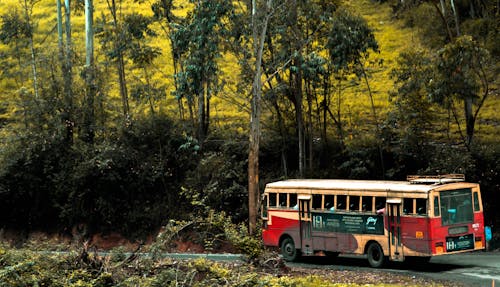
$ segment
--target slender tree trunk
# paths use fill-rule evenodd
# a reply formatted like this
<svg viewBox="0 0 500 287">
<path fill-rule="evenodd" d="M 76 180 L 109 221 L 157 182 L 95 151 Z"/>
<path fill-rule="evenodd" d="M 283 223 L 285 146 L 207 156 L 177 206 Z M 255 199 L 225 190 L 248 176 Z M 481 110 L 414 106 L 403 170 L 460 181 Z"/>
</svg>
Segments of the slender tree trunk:
<svg viewBox="0 0 500 287">
<path fill-rule="evenodd" d="M 379 154 L 381 167 L 382 174 L 382 178 L 385 178 L 385 167 L 382 148 L 381 139 L 380 140 L 381 135 L 380 128 L 378 124 L 378 118 L 376 112 L 373 96 L 366 72 L 366 71 L 363 64 L 359 62 L 358 61 L 358 65 L 361 67 L 363 75 L 369 94 L 371 105 L 372 112 L 375 124 L 376 130 L 376 139 L 378 147 Z"/>
<path fill-rule="evenodd" d="M 473 108 L 472 110 L 473 102 L 473 98 L 469 97 L 467 97 L 464 101 L 464 106 L 466 122 L 466 144 L 469 148 L 471 144 L 472 144 L 474 132 L 475 118 L 473 115 Z"/>
<path fill-rule="evenodd" d="M 198 94 L 198 133 L 197 131 L 199 145 L 202 145 L 205 139 L 205 90 L 204 88 L 205 84 L 203 78 L 202 80 L 202 85 L 201 83 L 202 88 L 200 90 Z"/>
<path fill-rule="evenodd" d="M 121 50 L 119 41 L 120 35 L 120 28 L 118 22 L 117 10 L 115 0 L 111 0 L 111 3 L 107 0 L 107 4 L 113 18 L 114 34 L 115 32 L 114 47 L 116 54 L 117 52 L 117 57 L 116 61 L 119 80 L 120 94 L 122 102 L 122 107 L 125 120 L 129 120 L 129 110 L 128 93 L 126 79 L 124 57 L 123 53 Z"/>
<path fill-rule="evenodd" d="M 74 125 L 73 118 L 73 106 L 72 83 L 72 47 L 71 24 L 71 4 L 70 0 L 65 0 L 65 25 L 66 43 L 65 48 L 64 59 L 62 65 L 62 69 L 64 82 L 64 86 L 63 90 L 65 101 L 65 114 L 63 118 L 65 122 L 66 130 L 66 141 L 72 144 L 73 140 L 73 131 Z M 62 38 L 60 42 L 62 45 Z M 62 32 L 62 26 L 61 29 Z"/>
<path fill-rule="evenodd" d="M 58 40 L 59 60 L 62 65 L 64 58 L 63 33 L 62 14 L 61 0 L 56 0 L 57 10 L 57 22 Z"/>
<path fill-rule="evenodd" d="M 457 37 L 461 35 L 460 30 L 460 26 L 458 12 L 456 8 L 454 0 L 450 0 L 450 2 L 452 9 L 454 17 L 455 23 L 455 25 Z"/>
<path fill-rule="evenodd" d="M 85 22 L 86 44 L 86 58 L 85 71 L 86 93 L 86 102 L 84 124 L 85 128 L 85 132 L 84 136 L 86 141 L 90 143 L 94 143 L 95 131 L 95 118 L 94 103 L 96 91 L 95 78 L 94 53 L 94 44 L 93 21 L 93 0 L 85 0 Z"/>
<path fill-rule="evenodd" d="M 33 7 L 28 5 L 28 1 L 24 0 L 24 7 L 25 17 L 27 28 L 30 33 L 28 38 L 31 55 L 31 64 L 33 80 L 33 90 L 35 99 L 37 102 L 39 98 L 38 89 L 38 78 L 36 61 L 37 61 L 36 57 L 36 53 L 34 45 L 33 32 L 33 28 L 31 22 L 31 15 Z"/>
<path fill-rule="evenodd" d="M 302 178 L 304 177 L 305 156 L 305 142 L 304 138 L 303 115 L 302 102 L 303 98 L 302 85 L 302 73 L 301 69 L 302 63 L 299 57 L 295 57 L 293 60 L 293 64 L 297 69 L 294 75 L 293 90 L 295 102 L 296 114 L 296 119 L 298 139 L 299 159 L 299 177 Z M 297 0 L 293 0 L 291 10 L 292 16 L 291 18 L 292 28 L 295 32 L 296 37 L 300 37 L 300 33 L 298 25 L 298 9 Z M 299 53 L 301 50 L 301 39 L 297 38 L 294 42 L 295 42 L 293 48 L 295 53 Z"/>
<path fill-rule="evenodd" d="M 260 124 L 261 106 L 262 86 L 261 77 L 262 73 L 261 69 L 264 44 L 266 35 L 270 9 L 272 4 L 272 0 L 267 0 L 267 5 L 263 21 L 259 24 L 257 12 L 257 0 L 252 0 L 252 19 L 253 41 L 255 61 L 255 72 L 252 87 L 251 111 L 249 144 L 248 167 L 248 194 L 249 200 L 248 204 L 249 214 L 249 233 L 254 234 L 256 230 L 260 192 L 259 191 L 259 159 L 260 137 Z"/>
<path fill-rule="evenodd" d="M 308 110 L 307 114 L 308 122 L 308 171 L 311 175 L 312 174 L 313 168 L 313 127 L 312 106 L 312 92 L 313 88 L 311 88 L 311 84 L 309 81 L 307 84 L 307 98 Z"/>
</svg>

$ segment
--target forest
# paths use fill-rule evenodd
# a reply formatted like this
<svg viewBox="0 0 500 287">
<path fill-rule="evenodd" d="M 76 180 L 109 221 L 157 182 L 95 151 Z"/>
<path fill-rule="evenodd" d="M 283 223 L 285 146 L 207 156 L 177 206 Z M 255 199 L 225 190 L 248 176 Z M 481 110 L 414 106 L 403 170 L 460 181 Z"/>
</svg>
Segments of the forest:
<svg viewBox="0 0 500 287">
<path fill-rule="evenodd" d="M 233 222 L 247 225 L 252 233 L 258 226 L 258 200 L 266 183 L 285 178 L 337 178 L 405 180 L 407 175 L 463 173 L 468 181 L 481 183 L 486 223 L 498 234 L 500 191 L 500 158 L 499 37 L 500 2 L 491 0 L 428 1 L 372 0 L 333 1 L 211 0 L 1 0 L 0 11 L 0 228 L 28 233 L 34 231 L 70 233 L 75 226 L 84 226 L 87 233 L 117 232 L 129 238 L 144 238 L 173 220 L 204 218 L 215 212 L 229 216 Z"/>
</svg>

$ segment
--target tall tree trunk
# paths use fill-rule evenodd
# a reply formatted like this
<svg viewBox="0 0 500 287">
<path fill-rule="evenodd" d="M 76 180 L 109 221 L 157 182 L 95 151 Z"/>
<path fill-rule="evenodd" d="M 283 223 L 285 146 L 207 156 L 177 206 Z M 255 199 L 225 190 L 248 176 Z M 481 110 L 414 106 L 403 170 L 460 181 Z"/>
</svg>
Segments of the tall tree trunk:
<svg viewBox="0 0 500 287">
<path fill-rule="evenodd" d="M 114 48 L 117 55 L 116 63 L 119 79 L 120 94 L 122 102 L 122 107 L 125 120 L 129 120 L 129 110 L 128 93 L 126 79 L 124 57 L 123 53 L 121 50 L 119 41 L 120 37 L 120 28 L 118 22 L 117 10 L 115 0 L 111 0 L 111 3 L 107 0 L 107 4 L 113 18 L 113 23 L 115 36 L 114 43 Z"/>
<path fill-rule="evenodd" d="M 198 130 L 197 135 L 199 144 L 202 145 L 204 140 L 205 140 L 205 87 L 204 89 L 205 84 L 202 78 L 202 85 L 201 83 L 202 88 L 200 90 L 198 94 Z"/>
<path fill-rule="evenodd" d="M 62 63 L 62 70 L 64 82 L 63 89 L 64 96 L 65 102 L 65 114 L 63 118 L 66 128 L 66 141 L 72 144 L 73 140 L 73 130 L 74 126 L 73 115 L 73 107 L 72 84 L 72 47 L 71 24 L 71 4 L 70 0 L 65 0 L 65 28 L 66 42 L 64 55 L 64 59 Z M 60 35 L 60 43 L 62 46 L 62 35 Z M 58 9 L 60 9 L 60 0 L 58 0 L 59 5 Z M 59 30 L 59 21 L 58 23 L 58 32 Z M 62 31 L 62 25 L 61 27 L 61 33 Z"/>
<path fill-rule="evenodd" d="M 86 58 L 85 71 L 86 93 L 86 102 L 84 124 L 85 128 L 85 132 L 84 136 L 86 141 L 90 143 L 94 143 L 95 131 L 95 122 L 94 101 L 96 92 L 95 77 L 94 54 L 94 44 L 93 21 L 93 0 L 85 0 L 85 22 L 86 44 Z"/>
<path fill-rule="evenodd" d="M 262 89 L 261 74 L 262 56 L 269 18 L 269 14 L 273 0 L 267 0 L 266 10 L 262 21 L 259 24 L 257 12 L 257 0 L 252 0 L 252 21 L 253 41 L 255 61 L 255 72 L 252 87 L 251 111 L 249 144 L 248 167 L 248 190 L 249 228 L 249 234 L 254 234 L 256 230 L 260 192 L 259 191 L 259 159 L 260 137 L 260 125 L 261 105 Z M 261 30 L 258 29 L 260 24 Z"/>
<path fill-rule="evenodd" d="M 307 158 L 308 164 L 308 170 L 309 174 L 312 174 L 313 168 L 313 127 L 312 106 L 312 93 L 313 87 L 312 89 L 311 84 L 308 80 L 307 87 L 307 94 L 306 92 L 307 97 L 308 111 L 307 110 L 308 128 L 308 160 Z"/>
<path fill-rule="evenodd" d="M 367 86 L 368 91 L 371 105 L 372 113 L 374 119 L 376 130 L 376 140 L 378 148 L 380 161 L 382 176 L 382 178 L 385 178 L 385 165 L 383 155 L 381 139 L 381 135 L 380 128 L 378 124 L 378 118 L 376 112 L 373 96 L 369 83 L 366 71 L 363 64 L 362 63 L 358 61 L 358 65 L 360 66 L 362 71 L 363 77 Z"/>
<path fill-rule="evenodd" d="M 451 7 L 453 12 L 455 23 L 456 33 L 457 37 L 461 35 L 460 28 L 459 18 L 457 9 L 456 8 L 454 0 L 450 0 Z"/>
<path fill-rule="evenodd" d="M 299 177 L 302 178 L 304 177 L 305 156 L 305 143 L 304 136 L 303 117 L 302 100 L 303 96 L 302 85 L 302 72 L 301 68 L 302 64 L 300 57 L 295 57 L 293 60 L 293 65 L 296 69 L 293 80 L 293 89 L 296 112 L 296 120 L 298 140 L 299 158 Z M 300 31 L 298 25 L 298 7 L 297 0 L 292 0 L 292 6 L 291 11 L 292 15 L 291 19 L 292 27 L 295 33 L 296 37 L 300 37 Z M 302 51 L 301 42 L 302 42 L 300 38 L 294 40 L 293 53 L 298 53 Z"/>
<path fill-rule="evenodd" d="M 33 28 L 31 22 L 31 16 L 33 8 L 32 4 L 28 4 L 28 0 L 24 0 L 24 5 L 25 19 L 28 31 L 30 31 L 28 39 L 31 55 L 31 64 L 33 80 L 33 87 L 34 97 L 37 102 L 39 98 L 38 87 L 38 78 L 36 61 L 37 61 L 36 57 L 36 53 L 34 45 L 33 32 Z"/>
<path fill-rule="evenodd" d="M 466 144 L 469 148 L 471 144 L 472 144 L 474 132 L 475 118 L 473 114 L 473 108 L 472 110 L 473 102 L 473 98 L 471 97 L 467 97 L 464 101 L 464 105 L 466 124 Z"/>
</svg>

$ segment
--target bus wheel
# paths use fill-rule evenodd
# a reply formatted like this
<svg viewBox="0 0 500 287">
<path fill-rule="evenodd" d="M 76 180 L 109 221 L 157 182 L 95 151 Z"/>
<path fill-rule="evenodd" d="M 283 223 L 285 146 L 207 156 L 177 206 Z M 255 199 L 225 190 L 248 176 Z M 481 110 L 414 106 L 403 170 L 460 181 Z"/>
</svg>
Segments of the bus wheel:
<svg viewBox="0 0 500 287">
<path fill-rule="evenodd" d="M 298 258 L 298 251 L 295 246 L 293 239 L 289 237 L 287 237 L 282 241 L 281 246 L 281 253 L 284 259 L 289 262 L 294 261 Z"/>
<path fill-rule="evenodd" d="M 383 266 L 385 262 L 385 258 L 381 247 L 378 243 L 374 242 L 368 246 L 367 253 L 367 255 L 368 261 L 371 267 L 375 268 L 379 268 Z"/>
</svg>

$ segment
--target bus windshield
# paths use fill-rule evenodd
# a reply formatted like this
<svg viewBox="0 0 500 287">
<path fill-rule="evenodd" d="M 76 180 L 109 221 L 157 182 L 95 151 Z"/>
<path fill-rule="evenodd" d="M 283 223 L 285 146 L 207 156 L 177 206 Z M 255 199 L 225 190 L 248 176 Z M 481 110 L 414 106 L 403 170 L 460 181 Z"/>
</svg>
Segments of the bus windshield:
<svg viewBox="0 0 500 287">
<path fill-rule="evenodd" d="M 442 221 L 442 225 L 449 225 L 461 223 L 473 222 L 472 198 L 472 194 L 471 189 L 461 189 L 457 190 L 442 191 L 440 194 L 441 209 Z"/>
</svg>

